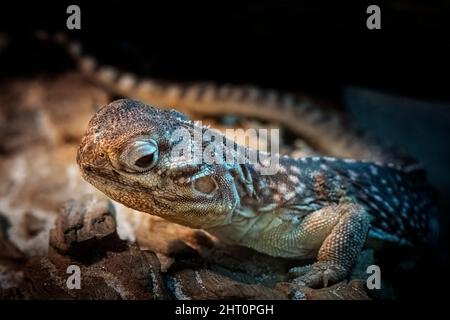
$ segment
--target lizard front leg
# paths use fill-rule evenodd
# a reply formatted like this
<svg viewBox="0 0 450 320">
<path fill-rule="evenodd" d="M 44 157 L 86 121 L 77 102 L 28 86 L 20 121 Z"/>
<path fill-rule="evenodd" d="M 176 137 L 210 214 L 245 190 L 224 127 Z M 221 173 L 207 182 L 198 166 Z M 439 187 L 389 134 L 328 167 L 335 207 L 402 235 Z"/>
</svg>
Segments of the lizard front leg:
<svg viewBox="0 0 450 320">
<path fill-rule="evenodd" d="M 309 219 L 305 219 L 301 226 L 300 235 L 308 243 L 307 237 L 311 237 L 316 240 L 325 237 L 318 252 L 317 260 L 314 264 L 307 266 L 290 269 L 290 273 L 297 277 L 293 280 L 294 284 L 311 287 L 325 287 L 330 283 L 338 282 L 347 276 L 355 262 L 365 242 L 370 223 L 369 217 L 365 210 L 360 206 L 348 203 L 329 207 L 323 209 L 310 215 Z M 334 226 L 330 227 L 334 220 L 335 222 Z"/>
</svg>

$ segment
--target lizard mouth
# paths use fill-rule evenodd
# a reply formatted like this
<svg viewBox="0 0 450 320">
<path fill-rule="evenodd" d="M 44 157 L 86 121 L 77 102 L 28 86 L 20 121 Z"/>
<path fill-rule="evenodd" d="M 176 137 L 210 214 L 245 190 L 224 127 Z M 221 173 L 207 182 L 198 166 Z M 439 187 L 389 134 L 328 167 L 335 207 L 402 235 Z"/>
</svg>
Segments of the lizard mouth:
<svg viewBox="0 0 450 320">
<path fill-rule="evenodd" d="M 85 179 L 89 182 L 100 187 L 104 188 L 105 186 L 109 186 L 113 184 L 116 185 L 120 185 L 121 188 L 131 189 L 135 189 L 137 187 L 144 189 L 150 189 L 142 185 L 138 182 L 128 183 L 126 181 L 120 173 L 114 169 L 109 169 L 109 170 L 101 168 L 94 168 L 90 165 L 82 165 L 82 174 Z M 139 186 L 136 185 L 139 184 Z"/>
<path fill-rule="evenodd" d="M 155 173 L 160 176 L 168 178 L 179 186 L 191 188 L 200 193 L 207 195 L 213 193 L 219 189 L 219 185 L 212 172 L 208 167 L 201 166 L 199 167 L 182 168 L 185 170 L 177 169 L 157 170 Z M 89 164 L 81 164 L 80 166 L 84 177 L 91 183 L 105 186 L 113 184 L 119 185 L 123 188 L 134 188 L 138 187 L 144 189 L 149 189 L 149 187 L 144 185 L 140 182 L 134 181 L 131 183 L 127 182 L 126 176 L 131 174 L 140 175 L 148 173 L 148 171 L 131 173 L 127 172 L 122 172 L 114 168 L 107 168 L 95 167 Z"/>
<path fill-rule="evenodd" d="M 205 166 L 199 165 L 201 166 L 187 166 L 172 168 L 166 168 L 157 170 L 156 172 L 159 176 L 167 178 L 171 180 L 176 184 L 182 186 L 187 186 L 193 183 L 195 184 L 197 180 L 208 177 L 212 176 L 213 170 Z"/>
</svg>

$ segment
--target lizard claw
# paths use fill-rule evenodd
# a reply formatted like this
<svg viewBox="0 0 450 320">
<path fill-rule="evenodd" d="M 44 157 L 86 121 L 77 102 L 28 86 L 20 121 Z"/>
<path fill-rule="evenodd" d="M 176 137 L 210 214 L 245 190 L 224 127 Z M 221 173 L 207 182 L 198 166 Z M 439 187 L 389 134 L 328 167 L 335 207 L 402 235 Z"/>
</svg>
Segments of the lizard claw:
<svg viewBox="0 0 450 320">
<path fill-rule="evenodd" d="M 327 287 L 329 284 L 337 282 L 343 279 L 347 274 L 347 270 L 342 266 L 326 262 L 317 262 L 308 266 L 292 268 L 289 273 L 297 276 L 293 279 L 292 283 L 299 286 L 316 287 Z"/>
</svg>

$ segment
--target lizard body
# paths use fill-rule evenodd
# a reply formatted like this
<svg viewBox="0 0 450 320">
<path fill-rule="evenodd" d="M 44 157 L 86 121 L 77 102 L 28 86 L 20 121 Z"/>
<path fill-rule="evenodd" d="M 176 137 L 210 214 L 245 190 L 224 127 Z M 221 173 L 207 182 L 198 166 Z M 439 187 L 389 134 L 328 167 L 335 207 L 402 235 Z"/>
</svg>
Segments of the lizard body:
<svg viewBox="0 0 450 320">
<path fill-rule="evenodd" d="M 218 133 L 214 140 L 199 143 L 195 138 L 188 141 L 193 150 L 204 151 L 211 147 L 221 147 L 232 155 L 231 160 L 218 156 L 220 161 L 212 163 L 195 163 L 183 153 L 174 157 L 173 151 L 186 140 L 174 139 L 174 133 L 182 127 L 193 138 L 196 132 L 204 133 L 207 129 L 192 122 L 180 112 L 155 108 L 133 100 L 116 100 L 99 110 L 92 119 L 79 147 L 77 160 L 84 178 L 111 198 L 137 210 L 160 216 L 170 221 L 207 231 L 230 243 L 246 246 L 273 256 L 297 258 L 318 258 L 314 264 L 292 270 L 298 277 L 293 281 L 300 285 L 319 286 L 341 280 L 349 273 L 366 240 L 367 235 L 402 245 L 413 245 L 424 241 L 434 230 L 432 215 L 433 201 L 423 176 L 419 172 L 391 165 L 383 165 L 372 162 L 326 157 L 314 157 L 295 159 L 274 155 L 278 170 L 273 174 L 263 174 L 266 164 L 249 162 L 254 153 L 262 160 L 267 154 L 237 145 Z"/>
</svg>

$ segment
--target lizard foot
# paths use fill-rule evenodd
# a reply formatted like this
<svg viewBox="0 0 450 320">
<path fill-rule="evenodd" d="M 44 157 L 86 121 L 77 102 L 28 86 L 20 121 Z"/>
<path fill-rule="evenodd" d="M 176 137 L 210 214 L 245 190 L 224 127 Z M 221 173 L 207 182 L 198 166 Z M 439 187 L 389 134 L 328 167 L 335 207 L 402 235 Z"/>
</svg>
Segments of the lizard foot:
<svg viewBox="0 0 450 320">
<path fill-rule="evenodd" d="M 295 267 L 289 270 L 289 274 L 293 277 L 292 283 L 296 285 L 310 287 L 314 288 L 321 287 L 326 287 L 330 284 L 335 283 L 343 279 L 348 274 L 347 270 L 343 267 L 339 265 L 326 262 L 317 262 L 310 265 L 299 267 Z"/>
</svg>

